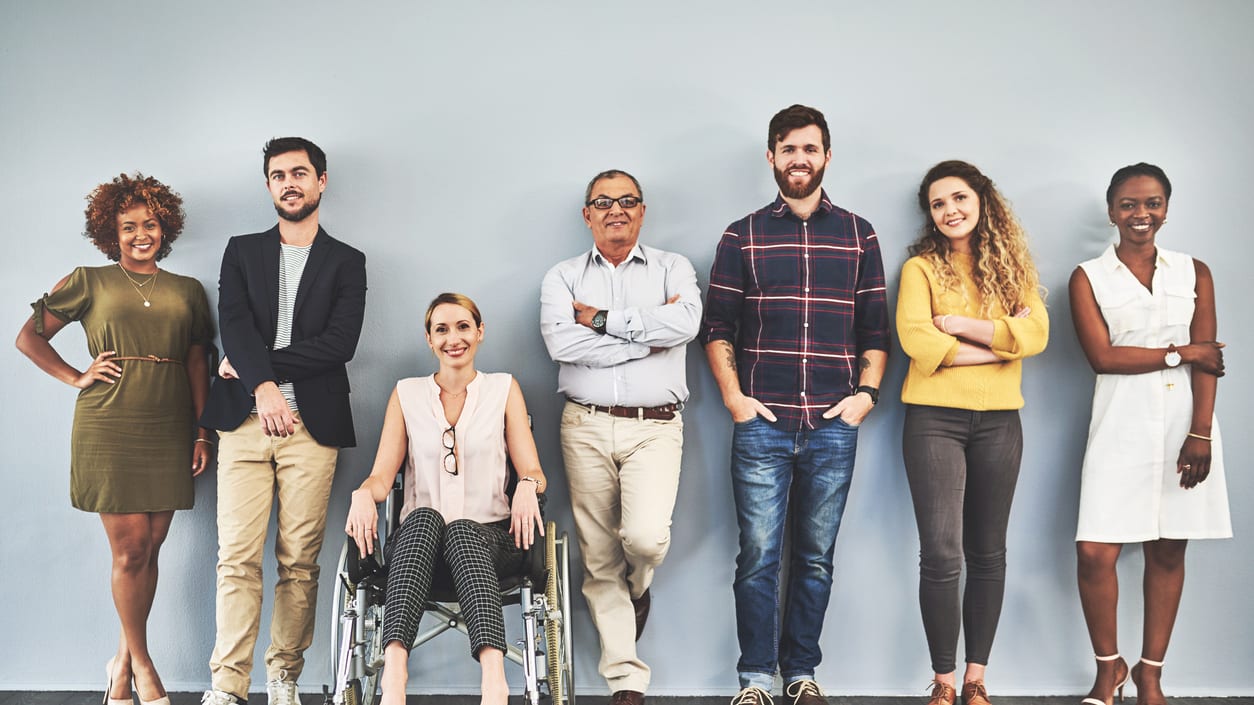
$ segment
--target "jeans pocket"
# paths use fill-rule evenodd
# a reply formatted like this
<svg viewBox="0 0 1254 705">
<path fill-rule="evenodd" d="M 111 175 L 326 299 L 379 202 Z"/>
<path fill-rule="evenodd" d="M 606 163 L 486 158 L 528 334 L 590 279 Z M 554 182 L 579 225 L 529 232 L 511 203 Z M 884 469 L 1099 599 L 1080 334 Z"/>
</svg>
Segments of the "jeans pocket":
<svg viewBox="0 0 1254 705">
<path fill-rule="evenodd" d="M 754 416 L 748 419 L 741 421 L 734 421 L 734 425 L 738 427 L 744 428 L 757 421 L 762 420 L 762 416 L 755 414 Z"/>
<path fill-rule="evenodd" d="M 832 418 L 833 423 L 850 429 L 858 429 L 862 423 L 856 424 L 851 424 L 846 422 L 839 414 Z"/>
</svg>

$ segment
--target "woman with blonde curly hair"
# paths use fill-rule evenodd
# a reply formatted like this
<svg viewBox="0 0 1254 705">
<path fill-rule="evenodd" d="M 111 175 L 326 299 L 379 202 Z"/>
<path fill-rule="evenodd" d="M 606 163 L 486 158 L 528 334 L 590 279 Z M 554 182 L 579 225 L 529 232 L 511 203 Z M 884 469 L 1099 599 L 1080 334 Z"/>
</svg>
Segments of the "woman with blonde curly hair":
<svg viewBox="0 0 1254 705">
<path fill-rule="evenodd" d="M 44 372 L 78 389 L 71 443 L 71 501 L 75 508 L 99 514 L 112 551 L 112 594 L 122 627 L 116 653 L 107 663 L 106 705 L 131 705 L 134 690 L 143 705 L 170 705 L 149 652 L 146 625 L 155 594 L 159 550 L 167 535 L 175 510 L 193 507 L 193 477 L 204 470 L 210 458 L 209 432 L 194 426 L 207 397 L 213 329 L 206 296 L 200 281 L 161 270 L 156 263 L 168 254 L 184 223 L 181 198 L 158 180 L 136 173 L 133 177 L 123 174 L 95 188 L 87 200 L 85 235 L 115 264 L 77 268 L 33 304 L 34 312 L 18 334 L 17 347 Z M 72 321 L 81 322 L 93 360 L 83 372 L 66 362 L 50 344 L 51 338 Z"/>
<path fill-rule="evenodd" d="M 928 219 L 921 236 L 910 248 L 911 257 L 902 268 L 897 309 L 897 327 L 901 345 L 911 360 L 901 394 L 906 407 L 902 449 L 920 537 L 920 603 L 934 674 L 930 705 L 952 705 L 956 696 L 956 653 L 960 627 L 965 636 L 966 667 L 961 691 L 966 705 L 988 705 L 984 676 L 1002 605 L 1005 574 L 1005 543 L 1009 514 L 1020 465 L 1022 433 L 1018 411 L 1025 404 L 1020 390 L 1023 358 L 1041 353 L 1048 340 L 1048 319 L 1023 230 L 990 179 L 969 163 L 945 160 L 927 172 L 918 190 L 919 205 Z M 960 597 L 959 584 L 964 562 L 967 570 L 965 593 Z"/>
</svg>

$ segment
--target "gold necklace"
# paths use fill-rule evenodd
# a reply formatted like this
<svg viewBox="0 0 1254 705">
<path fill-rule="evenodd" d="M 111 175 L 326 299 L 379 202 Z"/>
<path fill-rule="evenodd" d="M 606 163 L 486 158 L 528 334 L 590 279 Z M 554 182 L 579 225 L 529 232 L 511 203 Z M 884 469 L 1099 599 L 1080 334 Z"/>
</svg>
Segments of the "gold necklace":
<svg viewBox="0 0 1254 705">
<path fill-rule="evenodd" d="M 128 281 L 143 300 L 143 304 L 145 308 L 151 307 L 150 299 L 155 289 L 155 281 L 160 270 L 156 269 L 149 279 L 141 283 L 137 283 L 131 276 L 119 261 L 118 266 Z M 153 284 L 152 290 L 146 297 L 141 288 L 149 284 Z"/>
</svg>

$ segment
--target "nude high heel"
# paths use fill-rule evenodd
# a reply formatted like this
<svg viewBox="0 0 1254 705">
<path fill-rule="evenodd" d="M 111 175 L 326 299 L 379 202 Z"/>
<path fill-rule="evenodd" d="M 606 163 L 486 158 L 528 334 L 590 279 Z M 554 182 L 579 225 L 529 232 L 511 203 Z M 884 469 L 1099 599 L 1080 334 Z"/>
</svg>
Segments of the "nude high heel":
<svg viewBox="0 0 1254 705">
<path fill-rule="evenodd" d="M 106 664 L 107 683 L 104 696 L 102 700 L 102 705 L 133 705 L 133 697 L 124 699 L 115 699 L 110 697 L 113 681 L 114 683 L 114 669 L 116 657 L 111 657 Z"/>
<path fill-rule="evenodd" d="M 1100 662 L 1105 662 L 1118 661 L 1123 667 L 1123 674 L 1121 679 L 1119 673 L 1120 668 L 1116 667 L 1115 676 L 1115 684 L 1110 695 L 1104 700 L 1092 697 L 1086 697 L 1081 701 L 1081 705 L 1113 705 L 1114 698 L 1117 695 L 1121 703 L 1123 699 L 1123 689 L 1131 676 L 1131 672 L 1119 653 L 1106 656 L 1095 655 L 1095 659 Z"/>
<path fill-rule="evenodd" d="M 1166 705 L 1164 700 L 1158 703 L 1148 704 L 1146 700 L 1141 696 L 1143 690 L 1139 676 L 1143 671 L 1144 665 L 1161 669 L 1165 662 L 1152 660 L 1142 657 L 1137 664 L 1134 665 L 1129 674 L 1137 688 L 1137 705 Z"/>
</svg>

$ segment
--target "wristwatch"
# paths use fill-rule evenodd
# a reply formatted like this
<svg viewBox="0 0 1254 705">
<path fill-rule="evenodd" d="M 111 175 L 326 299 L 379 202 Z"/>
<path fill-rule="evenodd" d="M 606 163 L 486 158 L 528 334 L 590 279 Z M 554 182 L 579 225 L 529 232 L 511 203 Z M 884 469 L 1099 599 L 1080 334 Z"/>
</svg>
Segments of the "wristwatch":
<svg viewBox="0 0 1254 705">
<path fill-rule="evenodd" d="M 1174 344 L 1169 344 L 1168 351 L 1165 355 L 1164 362 L 1168 368 L 1175 368 L 1182 362 L 1182 358 Z"/>
<path fill-rule="evenodd" d="M 599 334 L 605 334 L 608 315 L 608 310 L 598 310 L 592 318 L 592 329 Z"/>
<path fill-rule="evenodd" d="M 878 403 L 879 389 L 868 385 L 860 385 L 855 390 L 855 394 L 864 392 L 868 394 L 872 400 L 873 406 Z"/>
</svg>

